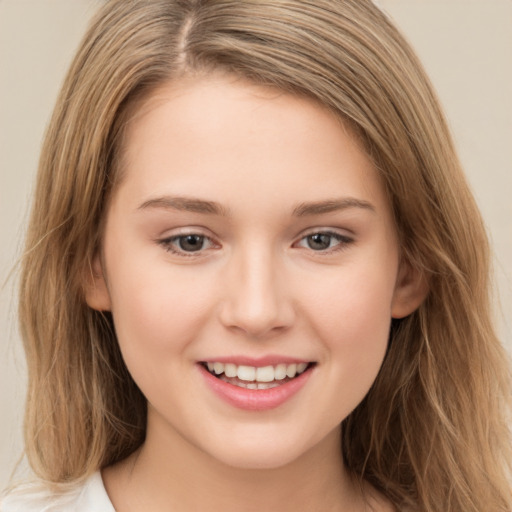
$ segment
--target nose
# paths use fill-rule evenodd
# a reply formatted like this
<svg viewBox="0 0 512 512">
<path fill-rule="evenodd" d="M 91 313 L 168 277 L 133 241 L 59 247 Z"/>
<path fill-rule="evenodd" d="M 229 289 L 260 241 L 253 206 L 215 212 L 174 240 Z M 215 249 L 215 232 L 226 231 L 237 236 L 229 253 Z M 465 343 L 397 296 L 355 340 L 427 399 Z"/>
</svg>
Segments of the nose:
<svg viewBox="0 0 512 512">
<path fill-rule="evenodd" d="M 256 339 L 261 339 L 286 330 L 294 323 L 295 313 L 282 263 L 270 251 L 252 250 L 248 249 L 242 253 L 233 257 L 229 264 L 229 268 L 224 277 L 224 299 L 221 305 L 220 319 L 223 325 L 231 330 L 242 332 L 247 336 Z"/>
</svg>

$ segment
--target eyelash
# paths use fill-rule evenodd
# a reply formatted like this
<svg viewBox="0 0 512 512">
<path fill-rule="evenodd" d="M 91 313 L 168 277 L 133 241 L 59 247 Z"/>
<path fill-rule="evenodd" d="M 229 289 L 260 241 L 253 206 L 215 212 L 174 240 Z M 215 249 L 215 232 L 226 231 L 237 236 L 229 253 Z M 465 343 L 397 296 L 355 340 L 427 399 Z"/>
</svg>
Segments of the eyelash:
<svg viewBox="0 0 512 512">
<path fill-rule="evenodd" d="M 211 237 L 197 233 L 192 232 L 173 236 L 157 241 L 168 252 L 183 257 L 198 257 L 208 249 L 212 248 L 219 247 Z M 311 232 L 301 237 L 298 241 L 293 244 L 293 247 L 300 247 L 311 250 L 313 253 L 317 253 L 321 255 L 328 255 L 343 250 L 354 241 L 351 237 L 335 232 L 326 230 L 326 231 L 319 230 Z M 329 246 L 333 239 L 338 242 L 334 246 L 330 246 L 325 249 L 315 250 L 310 247 L 306 247 L 299 245 L 302 241 L 307 244 L 309 239 L 315 236 L 325 236 L 330 238 Z M 178 248 L 178 244 L 188 237 L 193 237 L 200 238 L 203 244 L 197 251 L 187 251 L 182 248 Z M 204 243 L 210 244 L 208 248 L 204 249 Z"/>
<path fill-rule="evenodd" d="M 326 230 L 317 230 L 309 233 L 303 236 L 299 241 L 293 245 L 296 246 L 303 242 L 307 243 L 308 239 L 315 236 L 325 236 L 330 237 L 332 243 L 332 239 L 338 242 L 333 246 L 326 249 L 318 250 L 311 249 L 311 247 L 303 247 L 309 249 L 313 252 L 322 255 L 328 255 L 346 249 L 348 245 L 354 242 L 354 239 L 346 235 L 341 234 L 337 232 Z"/>
<path fill-rule="evenodd" d="M 212 247 L 219 246 L 210 237 L 197 233 L 192 232 L 173 236 L 158 241 L 159 244 L 163 246 L 166 251 L 179 256 L 186 257 L 196 257 L 205 251 L 203 247 L 202 247 L 196 251 L 186 251 L 182 249 L 177 248 L 177 245 L 184 239 L 191 237 L 196 237 L 202 239 L 203 242 L 208 242 Z"/>
</svg>

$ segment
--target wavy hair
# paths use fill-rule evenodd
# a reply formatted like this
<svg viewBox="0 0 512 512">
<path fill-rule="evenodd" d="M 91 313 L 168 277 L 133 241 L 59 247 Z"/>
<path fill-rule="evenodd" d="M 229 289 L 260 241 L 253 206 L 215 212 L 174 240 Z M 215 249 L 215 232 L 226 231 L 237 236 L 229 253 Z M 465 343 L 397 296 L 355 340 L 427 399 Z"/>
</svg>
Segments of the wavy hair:
<svg viewBox="0 0 512 512">
<path fill-rule="evenodd" d="M 494 512 L 511 510 L 510 365 L 492 327 L 489 292 L 489 248 L 481 218 L 463 175 L 439 103 L 416 56 L 388 18 L 368 0 L 110 0 L 100 10 L 86 34 L 65 80 L 44 142 L 22 268 L 20 295 L 20 324 L 28 362 L 29 382 L 24 433 L 28 458 L 37 475 L 54 483 L 73 482 L 129 455 L 145 441 L 146 401 L 123 364 L 110 315 L 89 309 L 84 299 L 84 278 L 99 247 L 106 204 L 118 177 L 124 129 L 138 103 L 163 83 L 188 73 L 222 70 L 289 93 L 309 96 L 332 111 L 358 135 L 383 180 L 392 208 L 404 258 L 422 272 L 429 284 L 429 294 L 419 309 L 405 319 L 393 321 L 388 352 L 380 372 L 368 395 L 343 423 L 343 455 L 347 468 L 386 495 L 399 509 L 432 512 Z"/>
</svg>

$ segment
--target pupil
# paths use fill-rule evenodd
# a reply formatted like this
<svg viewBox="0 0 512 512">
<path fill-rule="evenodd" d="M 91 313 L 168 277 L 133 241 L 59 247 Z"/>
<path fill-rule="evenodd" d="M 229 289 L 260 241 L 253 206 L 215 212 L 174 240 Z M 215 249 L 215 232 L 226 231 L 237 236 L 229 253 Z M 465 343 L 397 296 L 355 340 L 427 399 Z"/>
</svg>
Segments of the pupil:
<svg viewBox="0 0 512 512">
<path fill-rule="evenodd" d="M 327 234 L 316 234 L 308 236 L 308 244 L 311 249 L 318 250 L 324 250 L 329 248 L 331 240 L 331 236 Z"/>
<path fill-rule="evenodd" d="M 180 237 L 179 241 L 179 245 L 182 250 L 190 252 L 196 251 L 200 250 L 203 246 L 204 242 L 204 237 L 197 235 L 189 235 L 182 237 Z"/>
</svg>

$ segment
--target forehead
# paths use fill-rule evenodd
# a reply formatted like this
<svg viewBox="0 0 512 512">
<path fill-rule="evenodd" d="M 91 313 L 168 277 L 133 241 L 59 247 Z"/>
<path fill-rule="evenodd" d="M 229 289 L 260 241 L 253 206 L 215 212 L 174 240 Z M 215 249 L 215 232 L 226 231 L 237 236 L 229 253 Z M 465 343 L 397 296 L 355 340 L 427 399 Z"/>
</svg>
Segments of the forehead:
<svg viewBox="0 0 512 512">
<path fill-rule="evenodd" d="M 304 194 L 311 188 L 311 200 L 316 200 L 315 193 L 324 196 L 341 194 L 344 188 L 358 188 L 357 192 L 374 194 L 382 189 L 376 170 L 358 140 L 340 119 L 312 99 L 288 94 L 278 89 L 256 85 L 236 77 L 223 75 L 186 77 L 167 83 L 133 106 L 123 143 L 123 181 L 128 181 L 131 188 L 147 195 L 161 191 L 190 193 L 192 187 L 198 193 L 222 195 L 223 189 L 249 192 L 256 183 L 265 185 L 269 195 L 281 194 L 283 200 L 295 191 Z"/>
</svg>

